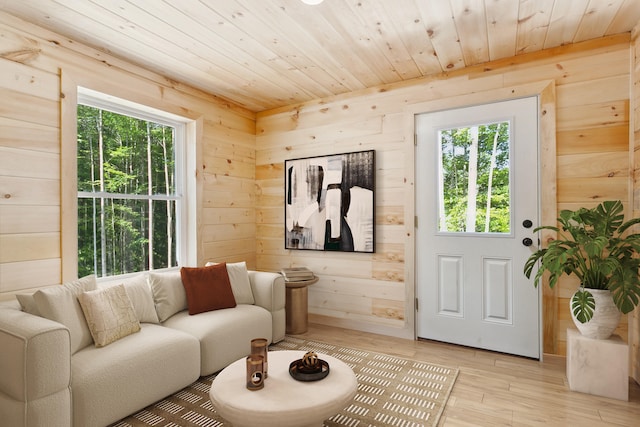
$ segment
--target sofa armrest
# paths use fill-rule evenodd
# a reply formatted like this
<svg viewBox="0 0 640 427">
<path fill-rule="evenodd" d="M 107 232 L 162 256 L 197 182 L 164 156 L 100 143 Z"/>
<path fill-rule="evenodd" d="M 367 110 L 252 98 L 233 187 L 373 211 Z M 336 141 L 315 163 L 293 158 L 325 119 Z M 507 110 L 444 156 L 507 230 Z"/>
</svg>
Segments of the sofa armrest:
<svg viewBox="0 0 640 427">
<path fill-rule="evenodd" d="M 249 278 L 256 305 L 258 305 L 272 312 L 279 310 L 284 308 L 286 299 L 284 278 L 281 274 L 261 271 L 249 271 Z"/>
<path fill-rule="evenodd" d="M 273 321 L 272 338 L 272 342 L 277 342 L 284 339 L 286 323 L 285 303 L 286 299 L 284 278 L 280 274 L 276 273 L 260 271 L 249 271 L 249 278 L 255 302 L 255 304 L 264 308 L 272 314 Z"/>
<path fill-rule="evenodd" d="M 23 312 L 3 302 L 0 307 L 0 373 L 0 418 L 5 425 L 27 426 L 71 425 L 71 367 L 70 336 L 69 331 L 65 326 L 53 321 Z"/>
</svg>

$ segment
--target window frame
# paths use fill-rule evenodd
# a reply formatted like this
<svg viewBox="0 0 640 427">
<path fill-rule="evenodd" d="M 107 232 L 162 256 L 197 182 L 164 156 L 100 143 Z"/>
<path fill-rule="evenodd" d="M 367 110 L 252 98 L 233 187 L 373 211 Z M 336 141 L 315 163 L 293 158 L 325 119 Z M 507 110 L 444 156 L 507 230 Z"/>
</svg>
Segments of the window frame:
<svg viewBox="0 0 640 427">
<path fill-rule="evenodd" d="M 196 121 L 169 112 L 80 86 L 75 86 L 75 95 L 69 103 L 68 108 L 73 108 L 73 133 L 73 144 L 66 144 L 68 151 L 63 149 L 62 166 L 73 162 L 62 182 L 63 204 L 63 212 L 67 210 L 66 215 L 73 215 L 62 222 L 65 235 L 63 239 L 63 248 L 75 248 L 72 260 L 68 258 L 72 255 L 69 250 L 63 251 L 62 281 L 77 278 L 78 272 L 77 242 L 78 236 L 78 202 L 79 196 L 77 174 L 77 106 L 81 104 L 173 127 L 175 131 L 175 196 L 157 195 L 152 196 L 152 200 L 166 200 L 170 198 L 176 201 L 175 225 L 176 235 L 176 266 L 195 265 L 197 257 L 196 246 L 196 175 L 188 172 L 196 166 L 196 132 L 193 132 Z M 104 276 L 98 279 L 108 281 L 141 273 L 133 272 L 119 275 Z M 71 116 L 65 123 L 71 126 Z M 148 200 L 150 196 L 144 195 L 143 199 Z M 160 268 L 155 271 L 167 270 L 167 268 Z M 71 191 L 75 195 L 71 201 Z M 102 194 L 110 197 L 110 192 Z M 124 198 L 119 194 L 115 194 L 119 198 Z M 91 195 L 96 193 L 82 192 Z M 73 221 L 74 227 L 70 227 Z"/>
</svg>

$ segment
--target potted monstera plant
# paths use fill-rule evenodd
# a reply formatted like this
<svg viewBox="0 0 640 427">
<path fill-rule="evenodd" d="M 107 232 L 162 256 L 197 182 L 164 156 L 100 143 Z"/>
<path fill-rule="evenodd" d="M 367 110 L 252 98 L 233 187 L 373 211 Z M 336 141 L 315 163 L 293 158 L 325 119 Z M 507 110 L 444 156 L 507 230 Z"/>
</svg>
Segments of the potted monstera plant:
<svg viewBox="0 0 640 427">
<path fill-rule="evenodd" d="M 574 322 L 582 335 L 593 338 L 602 339 L 608 338 L 616 328 L 620 320 L 620 313 L 630 313 L 640 302 L 640 260 L 637 255 L 640 250 L 640 234 L 632 233 L 630 229 L 633 225 L 640 223 L 640 217 L 624 222 L 623 204 L 619 201 L 605 201 L 592 209 L 582 208 L 574 211 L 562 210 L 558 219 L 560 227 L 546 225 L 536 228 L 534 232 L 544 229 L 557 231 L 557 238 L 549 243 L 547 247 L 535 251 L 528 259 L 524 268 L 525 277 L 529 278 L 537 266 L 534 282 L 536 287 L 544 273 L 549 271 L 549 285 L 552 289 L 563 274 L 574 275 L 580 280 L 580 286 L 570 299 L 570 308 Z"/>
</svg>

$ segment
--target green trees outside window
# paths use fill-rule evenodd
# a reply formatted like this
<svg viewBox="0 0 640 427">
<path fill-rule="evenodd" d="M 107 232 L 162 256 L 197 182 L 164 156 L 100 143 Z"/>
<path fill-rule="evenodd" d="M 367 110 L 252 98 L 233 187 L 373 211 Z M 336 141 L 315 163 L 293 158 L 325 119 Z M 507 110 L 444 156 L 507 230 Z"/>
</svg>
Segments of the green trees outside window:
<svg viewBox="0 0 640 427">
<path fill-rule="evenodd" d="M 174 266 L 176 265 L 176 204 L 180 198 L 176 191 L 175 128 L 85 105 L 78 105 L 77 140 L 78 230 L 78 272 L 80 276 L 94 273 L 100 277 Z"/>
<path fill-rule="evenodd" d="M 509 233 L 511 229 L 510 210 L 510 122 L 495 123 L 441 130 L 438 134 L 440 147 L 439 166 L 439 212 L 438 231 L 445 232 Z"/>
</svg>

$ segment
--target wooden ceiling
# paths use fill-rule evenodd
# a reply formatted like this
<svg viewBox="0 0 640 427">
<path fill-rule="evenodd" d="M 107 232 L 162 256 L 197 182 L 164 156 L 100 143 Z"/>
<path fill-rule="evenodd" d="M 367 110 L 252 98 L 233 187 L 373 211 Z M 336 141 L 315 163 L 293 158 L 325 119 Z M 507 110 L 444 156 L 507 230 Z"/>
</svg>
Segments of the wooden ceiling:
<svg viewBox="0 0 640 427">
<path fill-rule="evenodd" d="M 558 46 L 631 31 L 640 20 L 640 0 L 326 0 L 318 6 L 305 5 L 298 0 L 0 0 L 1 10 L 171 78 L 235 102 L 255 112 L 390 83 L 431 75 Z"/>
</svg>

